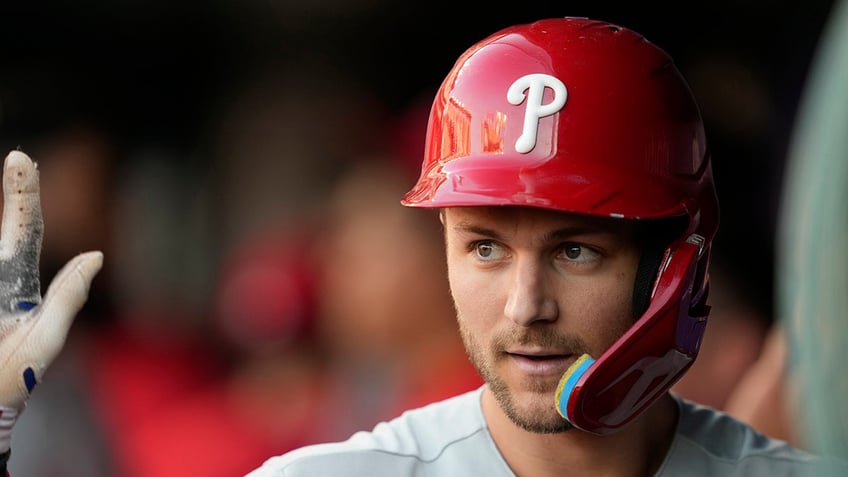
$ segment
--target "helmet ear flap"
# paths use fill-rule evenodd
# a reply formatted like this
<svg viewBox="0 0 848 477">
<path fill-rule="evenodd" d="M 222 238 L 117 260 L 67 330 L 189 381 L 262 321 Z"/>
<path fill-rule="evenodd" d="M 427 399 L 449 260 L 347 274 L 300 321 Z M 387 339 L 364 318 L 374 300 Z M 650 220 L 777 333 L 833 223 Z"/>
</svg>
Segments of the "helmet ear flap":
<svg viewBox="0 0 848 477">
<path fill-rule="evenodd" d="M 679 238 L 683 233 L 687 224 L 687 219 L 684 215 L 675 218 L 650 221 L 644 225 L 640 232 L 642 244 L 642 251 L 635 279 L 632 300 L 634 320 L 642 316 L 648 308 L 653 295 L 660 266 L 665 260 L 669 252 L 669 247 L 675 239 Z"/>
<path fill-rule="evenodd" d="M 691 365 L 697 355 L 707 318 L 708 306 L 701 301 L 706 295 L 693 289 L 694 282 L 706 283 L 694 276 L 708 263 L 703 260 L 708 250 L 705 246 L 705 238 L 692 232 L 684 238 L 675 239 L 666 250 L 667 258 L 662 263 L 648 308 L 630 328 L 597 359 L 585 355 L 576 361 L 564 374 L 557 388 L 555 399 L 558 412 L 575 427 L 600 435 L 612 433 L 633 419 L 670 388 Z"/>
</svg>

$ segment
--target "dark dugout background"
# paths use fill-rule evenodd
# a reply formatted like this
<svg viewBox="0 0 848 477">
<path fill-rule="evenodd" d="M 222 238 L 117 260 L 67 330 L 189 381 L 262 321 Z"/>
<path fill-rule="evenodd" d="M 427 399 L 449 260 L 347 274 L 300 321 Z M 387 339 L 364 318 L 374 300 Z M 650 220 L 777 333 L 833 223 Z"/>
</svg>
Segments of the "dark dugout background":
<svg viewBox="0 0 848 477">
<path fill-rule="evenodd" d="M 746 284 L 755 303 L 771 317 L 775 216 L 788 140 L 811 57 L 832 4 L 826 0 L 802 2 L 751 0 L 695 2 L 526 2 L 521 3 L 375 0 L 243 1 L 82 0 L 75 2 L 7 2 L 0 10 L 0 140 L 8 150 L 69 121 L 84 119 L 105 127 L 125 152 L 153 145 L 174 151 L 174 157 L 196 157 L 218 106 L 236 86 L 269 65 L 295 69 L 305 59 L 332 64 L 375 93 L 390 109 L 400 112 L 423 93 L 433 92 L 457 56 L 475 41 L 507 25 L 549 16 L 589 16 L 632 27 L 668 51 L 688 78 L 701 104 L 714 159 L 723 216 L 716 249 L 719 259 Z"/>
</svg>

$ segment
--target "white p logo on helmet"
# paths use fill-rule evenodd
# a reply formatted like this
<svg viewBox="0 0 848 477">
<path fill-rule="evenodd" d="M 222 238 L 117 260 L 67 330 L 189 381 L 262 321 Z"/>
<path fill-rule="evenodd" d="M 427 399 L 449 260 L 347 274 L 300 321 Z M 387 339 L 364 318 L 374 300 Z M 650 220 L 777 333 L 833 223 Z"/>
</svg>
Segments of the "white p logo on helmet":
<svg viewBox="0 0 848 477">
<path fill-rule="evenodd" d="M 554 76 L 543 74 L 528 74 L 516 80 L 509 88 L 507 94 L 507 100 L 514 105 L 520 105 L 526 98 L 527 102 L 525 112 L 522 133 L 515 144 L 515 150 L 520 153 L 530 152 L 536 146 L 539 119 L 556 113 L 566 104 L 567 92 L 564 83 Z M 554 95 L 551 102 L 547 104 L 542 104 L 545 87 L 552 88 Z"/>
</svg>

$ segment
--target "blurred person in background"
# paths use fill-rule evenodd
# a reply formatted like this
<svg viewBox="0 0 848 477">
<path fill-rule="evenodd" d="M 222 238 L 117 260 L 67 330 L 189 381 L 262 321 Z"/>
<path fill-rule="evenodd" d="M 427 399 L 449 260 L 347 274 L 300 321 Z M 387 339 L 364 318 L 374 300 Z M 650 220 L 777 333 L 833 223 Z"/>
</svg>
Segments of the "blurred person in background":
<svg viewBox="0 0 848 477">
<path fill-rule="evenodd" d="M 331 196 L 325 230 L 320 239 L 318 325 L 332 381 L 337 388 L 333 393 L 344 397 L 345 405 L 328 409 L 319 417 L 318 426 L 334 431 L 325 437 L 338 438 L 396 415 L 405 409 L 416 407 L 476 388 L 482 382 L 468 361 L 458 334 L 447 283 L 441 229 L 434 217 L 397 207 L 397 198 L 410 183 L 411 175 L 406 154 L 412 151 L 403 151 L 403 155 L 362 159 L 350 165 Z"/>
<path fill-rule="evenodd" d="M 154 149 L 137 154 L 122 202 L 124 249 L 117 259 L 125 271 L 121 282 L 122 302 L 155 312 L 162 305 L 162 312 L 146 318 L 140 313 L 128 323 L 134 335 L 149 342 L 149 371 L 163 374 L 133 378 L 133 384 L 159 380 L 168 393 L 167 400 L 136 390 L 152 406 L 144 415 L 123 407 L 119 454 L 121 477 L 201 475 L 205 477 L 228 477 L 245 473 L 264 455 L 281 452 L 323 438 L 323 428 L 304 425 L 331 406 L 325 406 L 323 359 L 318 353 L 313 324 L 317 289 L 311 251 L 317 238 L 324 206 L 345 161 L 370 149 L 383 118 L 383 105 L 330 65 L 305 60 L 294 70 L 285 63 L 269 65 L 221 99 L 208 120 L 202 146 L 183 168 L 169 167 L 169 157 Z M 119 402 L 142 403 L 111 385 L 107 394 Z M 169 325 L 168 311 L 181 311 Z M 169 451 L 151 454 L 150 449 L 164 446 Z M 167 359 L 180 359 L 182 363 L 168 364 Z"/>
</svg>

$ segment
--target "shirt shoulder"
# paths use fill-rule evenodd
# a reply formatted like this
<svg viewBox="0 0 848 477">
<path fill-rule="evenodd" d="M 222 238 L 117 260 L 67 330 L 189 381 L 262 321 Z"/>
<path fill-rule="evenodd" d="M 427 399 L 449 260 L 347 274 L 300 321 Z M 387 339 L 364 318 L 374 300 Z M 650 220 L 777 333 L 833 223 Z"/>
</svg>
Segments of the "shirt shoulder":
<svg viewBox="0 0 848 477">
<path fill-rule="evenodd" d="M 509 477 L 513 475 L 497 450 L 483 418 L 480 402 L 482 388 L 419 408 L 407 411 L 391 421 L 380 423 L 370 431 L 357 432 L 345 441 L 307 446 L 267 460 L 261 467 L 250 473 L 246 477 L 345 476 L 412 476 L 480 475 Z"/>
<path fill-rule="evenodd" d="M 678 425 L 669 453 L 657 476 L 664 477 L 683 475 L 697 477 L 766 475 L 770 477 L 793 477 L 821 475 L 820 471 L 823 461 L 815 455 L 792 446 L 784 441 L 772 438 L 758 432 L 748 425 L 723 412 L 675 396 L 680 410 Z"/>
</svg>

